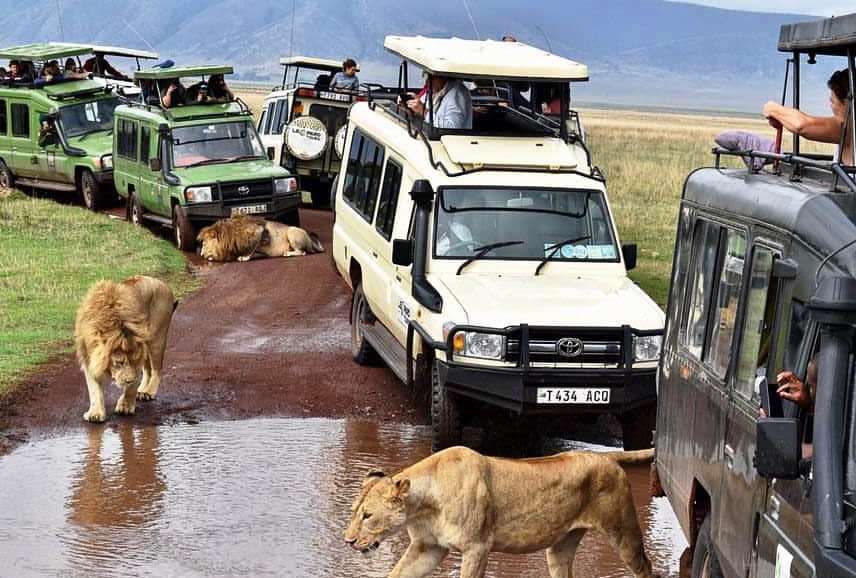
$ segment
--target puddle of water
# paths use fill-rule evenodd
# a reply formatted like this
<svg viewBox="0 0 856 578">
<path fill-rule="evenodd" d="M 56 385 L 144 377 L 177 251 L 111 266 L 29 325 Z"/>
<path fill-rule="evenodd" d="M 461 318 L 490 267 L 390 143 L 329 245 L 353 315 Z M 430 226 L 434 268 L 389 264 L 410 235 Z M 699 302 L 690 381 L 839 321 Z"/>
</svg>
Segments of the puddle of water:
<svg viewBox="0 0 856 578">
<path fill-rule="evenodd" d="M 237 422 L 207 422 L 196 425 L 136 427 L 130 423 L 98 427 L 24 446 L 0 461 L 0 576 L 101 576 L 203 576 L 386 577 L 407 545 L 406 533 L 391 538 L 368 557 L 347 549 L 341 537 L 350 513 L 350 505 L 365 473 L 376 468 L 392 473 L 430 454 L 428 428 L 321 419 L 257 419 Z M 630 469 L 635 499 L 643 523 L 647 550 L 657 572 L 675 577 L 684 540 L 667 502 L 647 498 L 647 466 Z M 580 547 L 575 567 L 577 577 L 615 578 L 629 576 L 604 536 L 588 535 Z M 492 555 L 487 576 L 498 578 L 548 576 L 543 553 L 527 556 Z M 434 576 L 457 575 L 459 557 L 451 556 Z"/>
</svg>

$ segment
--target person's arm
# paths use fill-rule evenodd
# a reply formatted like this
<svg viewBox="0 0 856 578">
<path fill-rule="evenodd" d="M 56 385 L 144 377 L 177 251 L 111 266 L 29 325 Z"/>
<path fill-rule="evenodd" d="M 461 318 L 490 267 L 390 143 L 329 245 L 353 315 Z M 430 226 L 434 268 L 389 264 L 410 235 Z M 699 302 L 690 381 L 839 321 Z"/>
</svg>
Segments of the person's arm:
<svg viewBox="0 0 856 578">
<path fill-rule="evenodd" d="M 837 117 L 820 117 L 809 115 L 793 108 L 783 106 L 776 102 L 770 101 L 763 107 L 763 113 L 765 117 L 776 121 L 789 131 L 814 141 L 837 144 L 841 136 L 842 124 Z"/>
<path fill-rule="evenodd" d="M 813 402 L 811 393 L 808 387 L 791 371 L 787 371 L 777 374 L 777 382 L 779 386 L 776 393 L 783 399 L 794 402 L 803 409 L 807 409 L 811 407 Z"/>
<path fill-rule="evenodd" d="M 162 99 L 164 108 L 171 108 L 173 105 L 173 94 L 176 89 L 175 85 L 170 85 L 167 90 Z"/>
</svg>

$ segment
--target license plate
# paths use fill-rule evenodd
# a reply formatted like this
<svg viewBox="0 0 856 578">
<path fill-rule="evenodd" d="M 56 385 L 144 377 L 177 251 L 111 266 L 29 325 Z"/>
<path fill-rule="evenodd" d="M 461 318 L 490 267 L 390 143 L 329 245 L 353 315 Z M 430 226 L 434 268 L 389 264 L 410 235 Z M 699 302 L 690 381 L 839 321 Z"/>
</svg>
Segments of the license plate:
<svg viewBox="0 0 856 578">
<path fill-rule="evenodd" d="M 258 205 L 243 206 L 235 207 L 231 208 L 231 216 L 242 215 L 247 215 L 258 214 L 267 212 L 267 204 L 256 204 Z"/>
<path fill-rule="evenodd" d="M 536 400 L 538 404 L 610 404 L 610 389 L 606 388 L 538 388 Z"/>
</svg>

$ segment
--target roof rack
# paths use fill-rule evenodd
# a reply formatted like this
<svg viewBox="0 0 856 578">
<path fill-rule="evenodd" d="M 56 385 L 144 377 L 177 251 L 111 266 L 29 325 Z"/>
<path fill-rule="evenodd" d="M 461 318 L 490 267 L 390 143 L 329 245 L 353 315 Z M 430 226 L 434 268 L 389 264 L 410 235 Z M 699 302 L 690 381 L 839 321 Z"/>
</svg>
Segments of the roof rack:
<svg viewBox="0 0 856 578">
<path fill-rule="evenodd" d="M 280 65 L 288 67 L 293 66 L 318 70 L 337 71 L 342 70 L 342 62 L 329 59 L 301 56 L 280 57 Z"/>
<path fill-rule="evenodd" d="M 164 115 L 170 121 L 181 121 L 220 118 L 237 115 L 244 116 L 252 116 L 252 110 L 245 101 L 237 97 L 233 101 L 223 102 L 195 103 L 174 108 L 166 108 L 159 104 L 153 104 L 121 97 L 126 106 Z M 228 109 L 215 110 L 209 109 L 205 112 L 205 107 L 223 106 L 228 105 Z M 200 110 L 190 114 L 176 115 L 180 111 L 186 111 L 192 108 Z M 240 110 L 235 111 L 230 105 L 237 104 Z"/>
<path fill-rule="evenodd" d="M 715 156 L 715 166 L 717 170 L 721 169 L 721 156 L 734 156 L 750 160 L 746 163 L 749 173 L 759 173 L 762 169 L 754 169 L 753 159 L 760 159 L 788 165 L 794 167 L 794 175 L 798 177 L 800 168 L 807 167 L 829 172 L 833 177 L 832 189 L 836 190 L 838 181 L 842 182 L 851 192 L 856 193 L 856 181 L 853 176 L 856 172 L 856 167 L 843 165 L 839 162 L 831 161 L 790 153 L 773 153 L 764 151 L 746 150 L 731 150 L 720 147 L 713 147 L 712 152 Z"/>
</svg>

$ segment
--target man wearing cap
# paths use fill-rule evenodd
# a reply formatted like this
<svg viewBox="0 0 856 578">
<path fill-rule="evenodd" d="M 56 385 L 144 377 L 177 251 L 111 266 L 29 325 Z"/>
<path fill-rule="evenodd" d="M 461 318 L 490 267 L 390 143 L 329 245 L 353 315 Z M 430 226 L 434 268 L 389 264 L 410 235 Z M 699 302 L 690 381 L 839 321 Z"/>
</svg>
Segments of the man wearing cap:
<svg viewBox="0 0 856 578">
<path fill-rule="evenodd" d="M 343 62 L 343 71 L 337 72 L 331 81 L 329 87 L 334 90 L 342 90 L 355 91 L 359 89 L 359 80 L 356 74 L 359 70 L 357 64 L 354 60 L 349 58 Z"/>
</svg>

